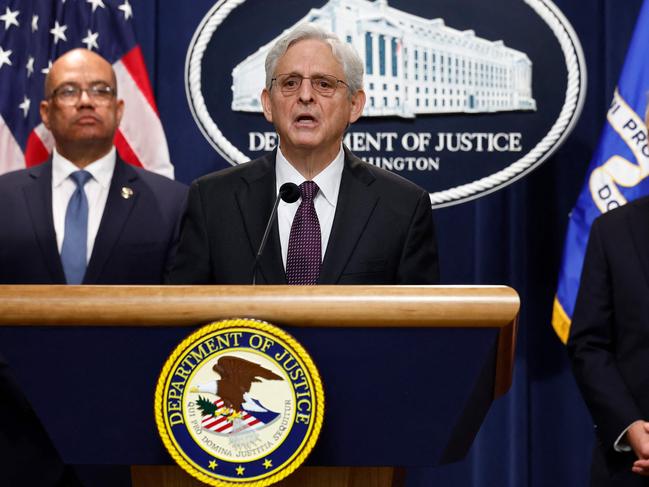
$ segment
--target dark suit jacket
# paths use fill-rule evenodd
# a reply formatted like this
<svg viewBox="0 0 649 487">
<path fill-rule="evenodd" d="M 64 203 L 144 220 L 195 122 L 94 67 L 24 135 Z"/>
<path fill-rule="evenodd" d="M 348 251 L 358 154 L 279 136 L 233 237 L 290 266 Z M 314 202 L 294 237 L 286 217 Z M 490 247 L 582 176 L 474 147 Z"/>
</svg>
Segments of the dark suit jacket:
<svg viewBox="0 0 649 487">
<path fill-rule="evenodd" d="M 594 466 L 594 485 L 649 485 L 647 481 L 630 472 L 634 454 L 614 452 L 613 446 L 618 436 L 634 421 L 640 419 L 649 420 L 649 198 L 643 198 L 599 217 L 592 225 L 576 306 L 574 311 L 568 347 L 577 381 L 594 420 L 599 447 Z"/>
<path fill-rule="evenodd" d="M 179 223 L 186 196 L 186 186 L 167 178 L 127 165 L 118 158 L 104 211 L 84 281 L 87 284 L 159 284 L 173 257 L 177 243 Z M 51 185 L 52 164 L 48 162 L 39 166 L 6 174 L 0 177 L 0 284 L 65 284 L 65 278 L 58 251 L 53 223 Z M 46 487 L 79 485 L 74 472 L 65 467 L 42 425 L 13 378 L 4 360 L 0 354 L 0 485 Z M 134 194 L 128 199 L 121 197 L 122 187 L 132 188 Z"/>
<path fill-rule="evenodd" d="M 178 227 L 186 195 L 186 187 L 178 182 L 126 164 L 118 158 L 104 211 L 84 280 L 84 284 L 160 284 L 172 261 L 177 243 Z M 0 176 L 0 284 L 62 284 L 66 282 L 57 247 L 52 214 L 51 178 L 52 167 L 51 161 L 35 167 L 17 171 Z M 121 194 L 123 187 L 131 188 L 134 194 L 126 200 Z"/>
<path fill-rule="evenodd" d="M 363 162 L 347 150 L 335 216 L 318 283 L 324 284 L 435 284 L 439 280 L 436 244 L 429 196 L 424 190 L 403 178 Z M 175 264 L 168 281 L 174 284 L 251 284 L 254 260 L 276 197 L 275 166 L 275 152 L 259 159 L 200 178 L 192 184 L 182 225 L 180 246 Z M 276 220 L 260 263 L 257 283 L 287 284 L 282 261 L 278 227 Z"/>
</svg>

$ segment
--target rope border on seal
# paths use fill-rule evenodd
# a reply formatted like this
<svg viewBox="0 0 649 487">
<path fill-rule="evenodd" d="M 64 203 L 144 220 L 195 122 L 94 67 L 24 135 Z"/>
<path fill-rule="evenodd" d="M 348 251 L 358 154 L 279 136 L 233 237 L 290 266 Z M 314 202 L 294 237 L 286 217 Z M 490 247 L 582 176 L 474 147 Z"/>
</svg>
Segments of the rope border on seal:
<svg viewBox="0 0 649 487">
<path fill-rule="evenodd" d="M 524 156 L 500 171 L 475 181 L 444 190 L 429 194 L 432 208 L 439 208 L 465 202 L 486 195 L 514 182 L 539 165 L 555 152 L 574 127 L 583 107 L 587 83 L 584 54 L 577 35 L 566 18 L 551 0 L 522 0 L 534 10 L 549 27 L 559 42 L 565 59 L 567 71 L 567 82 L 566 95 L 559 116 L 549 131 L 537 145 Z M 220 0 L 210 9 L 197 29 L 190 43 L 185 64 L 186 93 L 192 114 L 203 135 L 221 156 L 233 165 L 241 164 L 251 159 L 227 140 L 209 114 L 201 89 L 201 66 L 204 53 L 214 31 L 232 11 L 246 0 Z"/>
<path fill-rule="evenodd" d="M 158 432 L 166 449 L 177 464 L 189 474 L 200 481 L 215 487 L 263 487 L 274 484 L 292 474 L 306 459 L 317 442 L 323 424 L 325 404 L 324 390 L 318 369 L 308 353 L 302 345 L 288 333 L 276 326 L 264 321 L 248 318 L 233 318 L 210 323 L 193 332 L 178 345 L 167 359 L 158 378 L 154 395 L 154 414 Z M 276 473 L 264 479 L 250 482 L 243 479 L 240 483 L 235 480 L 227 481 L 210 477 L 189 464 L 174 447 L 167 431 L 163 414 L 163 401 L 164 385 L 177 358 L 201 338 L 214 332 L 229 328 L 246 328 L 252 331 L 262 331 L 277 337 L 286 343 L 290 348 L 303 362 L 311 378 L 315 392 L 314 401 L 314 414 L 315 420 L 311 434 L 302 449 L 289 465 Z"/>
<path fill-rule="evenodd" d="M 443 207 L 477 198 L 488 194 L 502 187 L 504 183 L 511 184 L 547 159 L 559 146 L 572 130 L 578 119 L 584 104 L 587 84 L 583 50 L 576 34 L 563 14 L 550 0 L 524 0 L 545 22 L 552 30 L 559 42 L 565 59 L 568 73 L 566 96 L 559 116 L 545 137 L 527 154 L 504 169 L 476 181 L 438 192 L 429 194 L 432 207 Z"/>
<path fill-rule="evenodd" d="M 185 66 L 186 93 L 192 114 L 204 136 L 220 155 L 233 165 L 241 164 L 251 159 L 237 149 L 234 145 L 227 140 L 209 114 L 202 92 L 201 75 L 201 67 L 203 56 L 215 30 L 232 11 L 247 0 L 221 0 L 213 6 L 200 23 L 191 41 L 187 54 Z"/>
</svg>

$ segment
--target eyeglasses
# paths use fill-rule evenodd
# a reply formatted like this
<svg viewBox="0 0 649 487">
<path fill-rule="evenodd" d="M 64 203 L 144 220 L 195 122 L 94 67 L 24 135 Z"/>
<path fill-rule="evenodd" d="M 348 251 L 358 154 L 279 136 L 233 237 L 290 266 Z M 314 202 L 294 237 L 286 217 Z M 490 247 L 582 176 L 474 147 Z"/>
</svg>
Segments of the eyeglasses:
<svg viewBox="0 0 649 487">
<path fill-rule="evenodd" d="M 333 76 L 327 75 L 319 75 L 311 77 L 306 77 L 296 74 L 282 74 L 272 78 L 271 82 L 275 82 L 284 95 L 291 95 L 298 91 L 304 79 L 310 80 L 312 88 L 321 95 L 326 96 L 333 96 L 337 88 L 339 83 L 349 87 L 347 83 Z"/>
<path fill-rule="evenodd" d="M 116 95 L 116 90 L 107 84 L 99 83 L 94 84 L 87 88 L 82 88 L 73 84 L 65 84 L 58 87 L 50 94 L 50 99 L 54 99 L 62 105 L 69 106 L 73 106 L 77 104 L 81 98 L 82 93 L 86 92 L 89 98 L 97 105 L 105 106 L 109 104 Z"/>
</svg>

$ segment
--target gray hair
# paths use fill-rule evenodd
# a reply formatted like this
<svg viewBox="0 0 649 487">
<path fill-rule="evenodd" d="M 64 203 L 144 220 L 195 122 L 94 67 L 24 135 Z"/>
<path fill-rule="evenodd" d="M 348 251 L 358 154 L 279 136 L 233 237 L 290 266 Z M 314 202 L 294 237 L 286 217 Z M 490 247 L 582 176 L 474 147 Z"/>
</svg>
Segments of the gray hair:
<svg viewBox="0 0 649 487">
<path fill-rule="evenodd" d="M 270 90 L 277 65 L 280 59 L 292 45 L 302 40 L 316 39 L 326 43 L 330 46 L 333 56 L 342 66 L 350 94 L 354 94 L 363 88 L 363 62 L 352 46 L 342 41 L 334 34 L 314 24 L 301 24 L 278 40 L 271 48 L 265 60 L 266 89 Z"/>
</svg>

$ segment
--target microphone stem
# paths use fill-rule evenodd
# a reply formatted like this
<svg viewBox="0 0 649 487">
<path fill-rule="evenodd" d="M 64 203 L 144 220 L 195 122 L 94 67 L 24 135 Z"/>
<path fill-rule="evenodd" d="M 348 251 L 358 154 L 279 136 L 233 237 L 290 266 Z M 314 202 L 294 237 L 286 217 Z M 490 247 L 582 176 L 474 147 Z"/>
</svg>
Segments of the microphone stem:
<svg viewBox="0 0 649 487">
<path fill-rule="evenodd" d="M 266 228 L 260 245 L 256 256 L 253 268 L 252 277 L 252 285 L 256 285 L 256 281 L 257 271 L 259 266 L 260 258 L 262 254 L 264 249 L 273 224 L 273 222 L 276 216 L 278 206 L 281 199 L 281 191 L 277 196 L 269 219 Z"/>
</svg>

